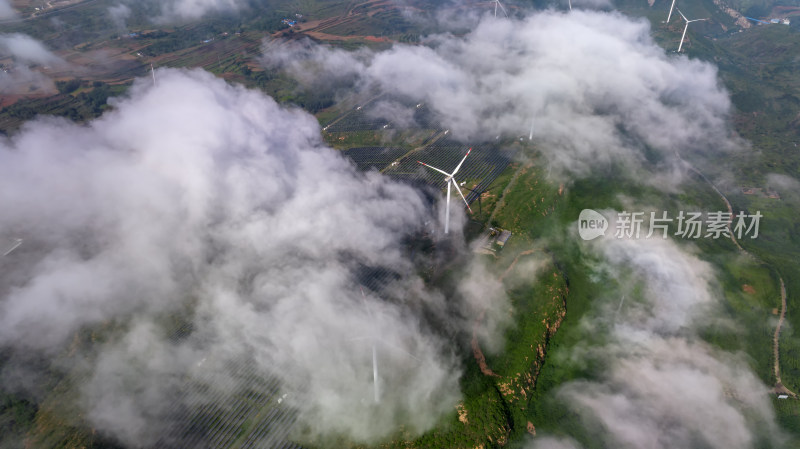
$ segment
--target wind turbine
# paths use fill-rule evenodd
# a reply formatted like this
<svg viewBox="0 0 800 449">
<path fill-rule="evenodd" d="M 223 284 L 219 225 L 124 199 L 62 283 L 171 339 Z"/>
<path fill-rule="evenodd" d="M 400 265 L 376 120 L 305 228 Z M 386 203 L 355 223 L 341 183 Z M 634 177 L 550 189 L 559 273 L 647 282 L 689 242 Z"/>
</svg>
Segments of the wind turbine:
<svg viewBox="0 0 800 449">
<path fill-rule="evenodd" d="M 374 396 L 375 403 L 379 402 L 380 395 L 378 379 L 378 370 L 377 359 L 376 340 L 373 334 L 372 341 L 372 350 L 373 372 Z M 363 301 L 366 308 L 374 325 L 375 320 L 368 305 L 365 294 L 363 288 L 361 288 L 361 292 Z"/>
<path fill-rule="evenodd" d="M 668 15 L 668 19 L 667 17 L 666 23 L 668 24 L 670 20 L 676 0 L 672 0 L 671 6 Z"/>
<path fill-rule="evenodd" d="M 15 241 L 13 245 L 3 254 L 3 257 L 7 256 L 16 249 L 23 243 L 23 239 L 15 239 Z"/>
<path fill-rule="evenodd" d="M 505 9 L 499 0 L 493 0 L 493 3 L 495 3 L 494 14 L 495 17 L 497 17 L 497 11 L 498 5 L 508 19 L 508 15 Z"/>
<path fill-rule="evenodd" d="M 445 181 L 447 185 L 446 213 L 445 220 L 445 234 L 449 233 L 449 211 L 450 207 L 451 185 L 455 187 L 458 192 L 471 213 L 471 209 L 462 192 L 454 178 L 455 175 L 461 167 L 465 160 L 471 152 L 472 148 L 469 149 L 464 157 L 452 173 L 448 173 L 442 170 L 419 161 L 418 163 L 445 175 Z"/>
<path fill-rule="evenodd" d="M 155 76 L 154 67 L 152 63 L 151 64 L 151 71 L 153 79 L 154 86 L 156 86 L 156 80 Z"/>
<path fill-rule="evenodd" d="M 571 0 L 568 0 L 568 6 L 570 11 L 572 11 Z"/>
<path fill-rule="evenodd" d="M 688 20 L 685 15 L 683 15 L 681 11 L 677 9 L 678 12 L 681 16 L 686 22 L 686 23 L 677 52 L 680 53 L 681 51 L 685 36 L 687 32 L 689 24 L 692 22 L 708 20 L 707 18 L 701 19 Z"/>
<path fill-rule="evenodd" d="M 391 344 L 384 340 L 377 337 L 377 332 L 373 329 L 373 335 L 370 337 L 372 345 L 372 357 L 373 375 L 374 397 L 375 404 L 380 402 L 380 391 L 377 356 L 377 344 L 380 343 L 395 349 L 401 352 L 419 362 L 421 360 L 407 351 Z M 362 286 L 361 290 L 362 298 L 365 307 L 372 321 L 373 326 L 377 325 L 377 321 L 370 308 Z"/>
</svg>

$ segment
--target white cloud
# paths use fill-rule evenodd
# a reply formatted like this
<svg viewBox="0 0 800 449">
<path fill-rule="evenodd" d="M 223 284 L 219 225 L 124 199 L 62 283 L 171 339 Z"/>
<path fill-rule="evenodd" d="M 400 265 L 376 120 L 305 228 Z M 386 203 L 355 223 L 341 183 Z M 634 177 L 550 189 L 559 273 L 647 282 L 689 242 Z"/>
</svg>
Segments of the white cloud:
<svg viewBox="0 0 800 449">
<path fill-rule="evenodd" d="M 426 37 L 427 46 L 394 45 L 390 50 L 374 53 L 359 51 L 354 53 L 317 46 L 266 44 L 264 62 L 269 67 L 284 67 L 301 80 L 325 80 L 355 77 L 364 91 L 374 88 L 423 102 L 438 114 L 443 126 L 452 129 L 455 137 L 493 139 L 496 135 L 527 136 L 532 128 L 539 149 L 549 158 L 555 169 L 582 176 L 615 160 L 633 170 L 645 163 L 642 147 L 647 145 L 667 157 L 660 175 L 647 177 L 651 182 L 674 181 L 675 161 L 671 160 L 674 151 L 725 151 L 741 144 L 730 132 L 727 119 L 731 103 L 720 83 L 714 65 L 669 54 L 652 42 L 648 23 L 615 13 L 584 11 L 563 12 L 546 11 L 518 20 L 496 19 L 485 15 L 465 36 L 439 35 Z"/>
<path fill-rule="evenodd" d="M 232 86 L 202 71 L 157 71 L 158 87 L 144 80 L 135 84 L 129 96 L 111 101 L 114 110 L 83 126 L 49 118 L 26 124 L 18 134 L 0 142 L 0 228 L 24 238 L 24 245 L 0 262 L 0 346 L 57 355 L 83 327 L 120 322 L 107 341 L 85 355 L 92 377 L 83 387 L 86 414 L 99 429 L 133 445 L 150 444 L 172 425 L 165 411 L 201 359 L 207 378 L 246 382 L 233 367 L 254 363 L 260 378 L 277 377 L 313 434 L 342 433 L 356 440 L 372 441 L 402 426 L 413 433 L 426 429 L 458 400 L 459 364 L 446 343 L 420 318 L 419 309 L 445 310 L 442 294 L 427 291 L 403 252 L 403 238 L 430 219 L 428 205 L 418 191 L 373 173 L 361 174 L 350 163 L 320 142 L 317 120 L 298 109 L 285 109 L 260 93 Z M 403 275 L 395 287 L 363 300 L 357 286 L 357 268 L 361 266 L 389 267 Z M 167 340 L 159 316 L 181 314 L 195 323 L 193 336 L 179 342 Z M 378 333 L 381 405 L 373 405 L 371 340 Z"/>
<path fill-rule="evenodd" d="M 17 33 L 13 34 L 0 34 L 0 50 L 4 53 L 8 54 L 17 60 L 24 63 L 43 65 L 62 64 L 63 60 L 46 48 L 46 46 L 37 40 L 24 34 Z"/>
<path fill-rule="evenodd" d="M 606 368 L 597 373 L 597 379 L 569 381 L 558 388 L 557 397 L 576 412 L 605 445 L 623 448 L 663 448 L 680 447 L 753 448 L 760 437 L 779 445 L 783 441 L 768 396 L 769 390 L 753 373 L 743 355 L 727 353 L 714 348 L 697 337 L 696 330 L 714 319 L 709 307 L 719 303 L 712 267 L 669 240 L 637 240 L 601 239 L 592 243 L 607 265 L 602 268 L 622 283 L 627 300 L 614 307 L 584 319 L 586 330 L 610 326 L 611 333 L 600 343 L 587 342 L 571 351 L 573 360 L 595 359 Z M 643 285 L 641 297 L 636 296 L 637 285 Z M 532 447 L 550 448 L 550 443 Z M 629 272 L 628 277 L 620 275 L 622 271 Z"/>
<path fill-rule="evenodd" d="M 46 48 L 44 44 L 29 36 L 18 33 L 13 34 L 0 34 L 0 55 L 12 58 L 14 62 L 13 66 L 7 68 L 0 72 L 0 92 L 7 94 L 22 94 L 48 92 L 55 92 L 55 87 L 51 79 L 44 74 L 33 69 L 33 65 L 65 67 L 66 62 Z"/>
<path fill-rule="evenodd" d="M 117 28 L 124 29 L 126 28 L 126 21 L 130 16 L 132 11 L 126 4 L 121 3 L 116 5 L 108 7 L 108 11 L 114 24 Z"/>
<path fill-rule="evenodd" d="M 16 17 L 16 11 L 11 5 L 9 0 L 0 0 L 0 19 L 8 19 Z"/>
</svg>

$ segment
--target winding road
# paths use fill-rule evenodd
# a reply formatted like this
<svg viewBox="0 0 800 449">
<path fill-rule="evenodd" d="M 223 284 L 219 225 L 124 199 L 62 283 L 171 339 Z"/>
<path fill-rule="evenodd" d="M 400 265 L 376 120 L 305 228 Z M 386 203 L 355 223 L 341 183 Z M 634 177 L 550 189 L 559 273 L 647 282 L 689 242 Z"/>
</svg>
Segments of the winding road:
<svg viewBox="0 0 800 449">
<path fill-rule="evenodd" d="M 787 295 L 784 281 L 780 273 L 778 273 L 781 289 L 781 307 L 780 316 L 773 337 L 773 352 L 774 364 L 773 368 L 776 381 L 773 391 L 777 395 L 785 394 L 797 400 L 798 395 L 782 384 L 780 373 L 780 353 L 779 349 L 780 337 L 780 332 L 785 319 L 787 307 Z M 733 219 L 733 211 L 731 203 L 723 193 L 701 172 L 684 159 L 676 152 L 678 159 L 686 165 L 691 170 L 703 179 L 722 199 L 726 205 L 728 210 L 731 214 L 731 218 L 728 222 L 728 228 L 731 240 L 742 253 L 748 256 L 755 261 L 769 267 L 765 262 L 743 248 L 737 240 L 731 227 Z"/>
</svg>

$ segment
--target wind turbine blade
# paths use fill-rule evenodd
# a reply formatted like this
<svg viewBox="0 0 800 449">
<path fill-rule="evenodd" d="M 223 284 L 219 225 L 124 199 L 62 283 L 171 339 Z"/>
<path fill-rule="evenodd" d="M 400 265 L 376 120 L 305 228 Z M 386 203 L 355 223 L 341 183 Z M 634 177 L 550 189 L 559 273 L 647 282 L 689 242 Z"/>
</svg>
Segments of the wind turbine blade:
<svg viewBox="0 0 800 449">
<path fill-rule="evenodd" d="M 21 245 L 23 241 L 22 239 L 16 239 L 14 244 L 3 254 L 3 257 L 7 256 L 11 253 Z"/>
<path fill-rule="evenodd" d="M 666 22 L 667 23 L 669 23 L 675 4 L 675 0 L 672 0 L 671 6 L 670 8 Z"/>
<path fill-rule="evenodd" d="M 448 177 L 451 176 L 451 175 L 437 168 L 424 163 L 420 161 L 416 161 L 420 164 L 424 166 L 434 170 Z"/>
<path fill-rule="evenodd" d="M 680 43 L 679 42 L 679 47 L 677 51 L 680 54 L 685 37 L 689 24 L 688 20 L 685 25 L 684 31 L 683 31 Z"/>
<path fill-rule="evenodd" d="M 501 4 L 499 0 L 497 0 L 497 3 L 495 4 L 499 5 L 501 9 L 506 17 L 507 18 L 509 17 L 505 9 L 502 4 Z"/>
<path fill-rule="evenodd" d="M 683 15 L 681 11 L 679 10 L 681 9 L 677 9 L 677 11 L 684 20 L 688 23 L 688 20 L 685 15 Z"/>
<path fill-rule="evenodd" d="M 373 323 L 375 322 L 375 318 L 370 307 L 363 289 L 363 287 L 360 287 L 361 292 L 362 296 L 362 300 L 365 308 L 370 317 L 373 321 Z"/>
<path fill-rule="evenodd" d="M 449 218 L 450 200 L 451 188 L 451 184 L 449 181 L 447 184 L 446 212 L 445 221 L 445 234 L 448 234 L 449 230 Z"/>
<path fill-rule="evenodd" d="M 384 345 L 403 353 L 404 354 L 419 362 L 422 362 L 422 360 L 406 350 L 400 347 L 394 345 L 382 339 L 377 340 Z"/>
<path fill-rule="evenodd" d="M 452 182 L 458 192 L 462 198 L 467 207 L 470 212 L 471 214 L 472 212 L 472 211 L 466 199 L 458 185 L 455 179 L 451 179 Z"/>
<path fill-rule="evenodd" d="M 498 2 L 499 1 L 495 0 L 494 17 L 498 16 L 497 15 L 497 8 Z"/>
<path fill-rule="evenodd" d="M 348 341 L 355 342 L 365 341 L 367 340 L 374 341 L 374 337 L 369 337 L 366 336 L 362 337 L 357 337 L 348 339 Z"/>
<path fill-rule="evenodd" d="M 374 399 L 377 404 L 380 398 L 379 394 L 378 373 L 377 357 L 376 346 L 374 342 L 372 347 L 373 367 L 373 372 L 374 394 Z"/>
<path fill-rule="evenodd" d="M 470 153 L 472 149 L 473 148 L 469 148 L 469 149 L 464 157 L 452 173 L 452 174 L 448 175 L 451 177 L 455 175 L 459 170 L 466 159 Z"/>
</svg>

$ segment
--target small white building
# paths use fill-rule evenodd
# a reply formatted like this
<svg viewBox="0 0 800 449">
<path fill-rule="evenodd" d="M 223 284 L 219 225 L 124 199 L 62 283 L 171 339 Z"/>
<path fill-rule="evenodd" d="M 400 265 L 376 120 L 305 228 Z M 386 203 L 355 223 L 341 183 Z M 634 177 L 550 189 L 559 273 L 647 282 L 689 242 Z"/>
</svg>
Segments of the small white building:
<svg viewBox="0 0 800 449">
<path fill-rule="evenodd" d="M 497 244 L 502 247 L 506 244 L 508 240 L 511 236 L 512 235 L 511 231 L 505 230 L 503 230 L 498 237 L 496 241 Z"/>
</svg>

